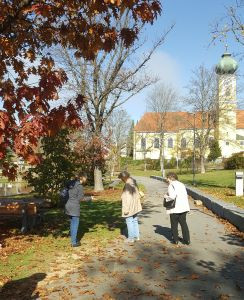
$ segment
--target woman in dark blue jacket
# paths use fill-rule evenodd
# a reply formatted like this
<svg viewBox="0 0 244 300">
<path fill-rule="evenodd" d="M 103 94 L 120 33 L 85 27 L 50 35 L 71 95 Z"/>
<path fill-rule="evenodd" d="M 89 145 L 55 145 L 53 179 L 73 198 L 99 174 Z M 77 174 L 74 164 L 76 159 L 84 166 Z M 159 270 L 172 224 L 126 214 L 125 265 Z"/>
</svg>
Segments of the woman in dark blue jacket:
<svg viewBox="0 0 244 300">
<path fill-rule="evenodd" d="M 78 174 L 76 181 L 69 189 L 69 198 L 65 206 L 65 212 L 70 218 L 70 227 L 71 243 L 72 247 L 76 247 L 80 246 L 80 242 L 77 241 L 77 234 L 79 225 L 80 213 L 80 203 L 84 198 L 84 193 L 83 184 L 85 184 L 87 180 L 87 175 L 82 172 Z"/>
</svg>

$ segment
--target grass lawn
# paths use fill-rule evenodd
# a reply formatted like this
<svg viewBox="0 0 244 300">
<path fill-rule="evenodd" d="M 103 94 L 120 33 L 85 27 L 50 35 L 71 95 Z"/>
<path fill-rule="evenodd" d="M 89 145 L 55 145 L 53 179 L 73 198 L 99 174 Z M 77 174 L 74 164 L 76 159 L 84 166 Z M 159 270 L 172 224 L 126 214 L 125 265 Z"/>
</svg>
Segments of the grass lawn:
<svg viewBox="0 0 244 300">
<path fill-rule="evenodd" d="M 16 228 L 20 228 L 20 224 L 15 221 L 0 222 L 0 243 L 4 244 L 0 252 L 0 284 L 8 280 L 14 280 L 22 278 L 38 272 L 47 272 L 49 263 L 60 253 L 72 254 L 72 248 L 70 247 L 69 228 L 69 220 L 60 209 L 50 209 L 45 215 L 45 221 L 43 227 L 25 235 L 21 235 Z M 81 214 L 79 230 L 79 236 L 86 248 L 103 247 L 110 241 L 119 235 L 124 223 L 121 217 L 121 205 L 120 201 L 121 189 L 107 190 L 101 193 L 96 198 L 93 202 L 81 202 Z"/>
<path fill-rule="evenodd" d="M 204 174 L 196 174 L 195 180 L 197 188 L 222 200 L 229 203 L 232 203 L 244 209 L 244 197 L 239 197 L 235 196 L 235 170 L 219 170 L 217 171 L 210 171 Z M 189 185 L 192 185 L 192 174 L 183 174 L 179 175 L 179 179 L 183 182 Z"/>
</svg>

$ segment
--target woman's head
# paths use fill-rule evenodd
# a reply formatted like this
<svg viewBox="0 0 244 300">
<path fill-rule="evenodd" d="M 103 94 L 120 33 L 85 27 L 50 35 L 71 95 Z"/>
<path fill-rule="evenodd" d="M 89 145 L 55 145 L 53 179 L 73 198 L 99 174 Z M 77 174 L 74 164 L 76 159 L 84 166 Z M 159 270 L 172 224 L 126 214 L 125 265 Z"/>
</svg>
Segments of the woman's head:
<svg viewBox="0 0 244 300">
<path fill-rule="evenodd" d="M 87 174 L 86 173 L 81 171 L 82 172 L 79 172 L 76 176 L 77 180 L 78 180 L 82 183 L 86 183 L 87 179 Z"/>
<path fill-rule="evenodd" d="M 126 181 L 130 176 L 130 174 L 126 171 L 121 172 L 118 176 L 118 178 L 125 182 L 126 182 Z"/>
<path fill-rule="evenodd" d="M 178 180 L 178 178 L 177 174 L 173 172 L 169 172 L 166 176 L 166 178 L 168 182 Z"/>
</svg>

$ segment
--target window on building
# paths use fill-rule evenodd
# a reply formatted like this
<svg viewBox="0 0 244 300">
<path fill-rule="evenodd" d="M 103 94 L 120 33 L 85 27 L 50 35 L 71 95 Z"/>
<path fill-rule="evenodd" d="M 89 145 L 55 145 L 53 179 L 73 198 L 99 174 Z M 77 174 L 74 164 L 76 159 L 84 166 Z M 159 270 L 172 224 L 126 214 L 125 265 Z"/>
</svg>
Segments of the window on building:
<svg viewBox="0 0 244 300">
<path fill-rule="evenodd" d="M 214 142 L 214 138 L 213 137 L 209 137 L 209 142 L 208 140 L 209 144 L 210 145 Z"/>
<path fill-rule="evenodd" d="M 229 143 L 230 142 L 226 141 L 226 145 L 229 145 Z"/>
<path fill-rule="evenodd" d="M 173 148 L 173 140 L 174 139 L 170 138 L 168 140 L 168 148 Z"/>
<path fill-rule="evenodd" d="M 144 150 L 146 149 L 146 138 L 141 138 L 141 149 Z"/>
<path fill-rule="evenodd" d="M 155 138 L 154 141 L 154 148 L 159 148 L 159 138 Z"/>
<path fill-rule="evenodd" d="M 244 146 L 244 141 L 240 141 L 240 145 Z"/>
<path fill-rule="evenodd" d="M 195 138 L 195 146 L 196 148 L 200 148 L 200 140 L 197 136 L 197 138 Z"/>
<path fill-rule="evenodd" d="M 186 148 L 186 138 L 182 138 L 181 141 L 181 148 L 184 149 Z"/>
</svg>

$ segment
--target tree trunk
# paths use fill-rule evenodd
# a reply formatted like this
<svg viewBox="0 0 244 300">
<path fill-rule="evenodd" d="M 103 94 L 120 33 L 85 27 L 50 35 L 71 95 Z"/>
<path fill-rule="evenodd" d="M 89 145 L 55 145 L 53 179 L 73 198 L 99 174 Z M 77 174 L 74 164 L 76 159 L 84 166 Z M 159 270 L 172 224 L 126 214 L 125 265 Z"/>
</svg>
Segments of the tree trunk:
<svg viewBox="0 0 244 300">
<path fill-rule="evenodd" d="M 97 165 L 94 170 L 94 191 L 102 191 L 104 190 L 102 178 L 102 172 L 101 170 Z"/>
<path fill-rule="evenodd" d="M 164 135 L 163 133 L 162 139 L 160 145 L 161 145 L 160 150 L 160 165 L 161 169 L 162 177 L 165 178 L 165 174 L 164 163 L 165 158 L 164 160 Z"/>
<path fill-rule="evenodd" d="M 201 174 L 205 173 L 204 157 L 202 154 L 200 157 L 201 170 Z"/>
<path fill-rule="evenodd" d="M 179 160 L 177 155 L 176 160 L 176 168 L 178 171 L 179 167 Z"/>
</svg>

